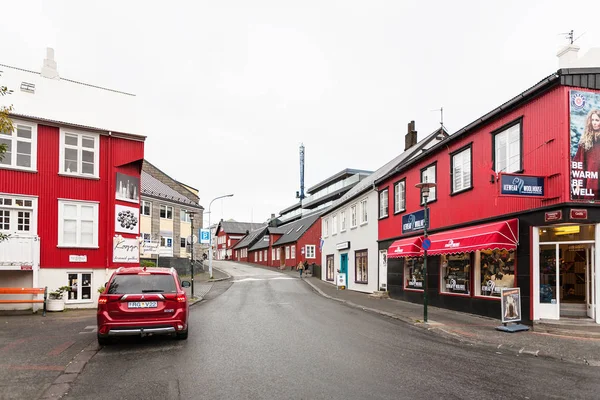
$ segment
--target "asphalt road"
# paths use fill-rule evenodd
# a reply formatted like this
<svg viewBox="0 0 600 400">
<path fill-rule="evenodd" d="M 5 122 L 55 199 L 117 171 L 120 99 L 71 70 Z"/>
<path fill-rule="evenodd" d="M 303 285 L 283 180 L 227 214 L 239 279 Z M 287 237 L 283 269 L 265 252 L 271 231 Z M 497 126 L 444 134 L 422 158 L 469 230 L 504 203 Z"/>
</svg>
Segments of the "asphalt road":
<svg viewBox="0 0 600 400">
<path fill-rule="evenodd" d="M 215 289 L 219 295 L 192 307 L 190 337 L 183 342 L 166 339 L 125 340 L 102 349 L 90 360 L 66 397 L 72 399 L 352 399 L 528 399 L 570 398 L 595 399 L 600 391 L 600 369 L 527 356 L 518 357 L 455 343 L 397 321 L 356 310 L 321 297 L 302 281 L 278 273 L 226 262 L 224 269 L 234 276 L 233 284 L 224 283 Z"/>
</svg>

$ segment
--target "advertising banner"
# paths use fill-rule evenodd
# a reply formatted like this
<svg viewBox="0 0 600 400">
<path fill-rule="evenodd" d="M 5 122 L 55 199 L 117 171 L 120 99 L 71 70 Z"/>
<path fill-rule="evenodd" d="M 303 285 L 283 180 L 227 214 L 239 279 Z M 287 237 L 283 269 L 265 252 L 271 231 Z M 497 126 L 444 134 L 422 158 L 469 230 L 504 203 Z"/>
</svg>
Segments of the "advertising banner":
<svg viewBox="0 0 600 400">
<path fill-rule="evenodd" d="M 542 177 L 507 174 L 501 174 L 501 188 L 500 195 L 536 197 L 544 197 L 544 178 Z"/>
<path fill-rule="evenodd" d="M 113 263 L 139 263 L 139 251 L 140 253 L 139 243 L 137 239 L 130 239 L 119 237 L 115 237 L 113 240 Z"/>
<path fill-rule="evenodd" d="M 570 167 L 571 175 L 571 200 L 581 200 L 596 201 L 600 200 L 598 175 L 600 167 L 600 95 L 594 93 L 570 90 L 570 149 L 571 163 Z"/>
<path fill-rule="evenodd" d="M 128 207 L 116 204 L 115 207 L 115 232 L 129 233 L 134 234 L 139 234 L 139 208 Z"/>
<path fill-rule="evenodd" d="M 517 322 L 521 321 L 521 307 L 520 288 L 501 288 L 501 317 L 502 323 Z"/>
<path fill-rule="evenodd" d="M 425 210 L 420 210 L 415 212 L 408 214 L 402 216 L 402 233 L 404 234 L 412 232 L 422 231 L 425 226 Z M 427 228 L 429 228 L 429 218 L 427 217 Z M 429 217 L 429 212 L 428 213 L 428 217 Z"/>
</svg>

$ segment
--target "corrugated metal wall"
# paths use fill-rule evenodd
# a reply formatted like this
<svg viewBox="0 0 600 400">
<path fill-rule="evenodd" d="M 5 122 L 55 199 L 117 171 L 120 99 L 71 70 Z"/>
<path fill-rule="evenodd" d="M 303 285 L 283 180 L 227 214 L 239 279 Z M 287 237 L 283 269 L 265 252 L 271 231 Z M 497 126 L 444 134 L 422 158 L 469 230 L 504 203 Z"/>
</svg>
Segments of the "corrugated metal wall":
<svg viewBox="0 0 600 400">
<path fill-rule="evenodd" d="M 430 229 L 435 229 L 562 203 L 569 200 L 569 145 L 568 88 L 558 87 L 472 133 L 448 143 L 443 150 L 414 165 L 410 169 L 392 177 L 379 186 L 379 190 L 389 187 L 389 207 L 393 211 L 393 183 L 406 177 L 406 199 L 407 211 L 379 221 L 379 239 L 383 240 L 401 236 L 401 216 L 422 209 L 419 190 L 415 186 L 420 180 L 420 170 L 433 162 L 437 162 L 437 201 L 430 203 Z M 522 117 L 522 144 L 523 174 L 527 175 L 546 176 L 546 199 L 499 196 L 499 184 L 493 171 L 492 150 L 492 131 Z M 451 196 L 451 161 L 450 154 L 472 142 L 472 173 L 473 189 Z M 493 175 L 495 183 L 491 183 Z"/>
</svg>

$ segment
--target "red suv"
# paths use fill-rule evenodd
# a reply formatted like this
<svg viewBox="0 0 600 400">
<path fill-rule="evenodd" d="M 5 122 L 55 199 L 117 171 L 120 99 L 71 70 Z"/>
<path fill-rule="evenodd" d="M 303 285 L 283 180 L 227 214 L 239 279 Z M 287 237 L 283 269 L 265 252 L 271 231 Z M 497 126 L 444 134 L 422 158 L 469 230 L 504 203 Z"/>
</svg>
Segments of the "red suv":
<svg viewBox="0 0 600 400">
<path fill-rule="evenodd" d="M 98 300 L 97 320 L 98 330 L 98 344 L 103 345 L 108 343 L 110 338 L 120 336 L 140 336 L 173 334 L 178 339 L 185 340 L 188 336 L 188 322 L 189 306 L 186 294 L 182 288 L 191 286 L 187 281 L 180 282 L 176 270 L 172 268 L 127 268 L 121 267 L 114 272 Z"/>
</svg>

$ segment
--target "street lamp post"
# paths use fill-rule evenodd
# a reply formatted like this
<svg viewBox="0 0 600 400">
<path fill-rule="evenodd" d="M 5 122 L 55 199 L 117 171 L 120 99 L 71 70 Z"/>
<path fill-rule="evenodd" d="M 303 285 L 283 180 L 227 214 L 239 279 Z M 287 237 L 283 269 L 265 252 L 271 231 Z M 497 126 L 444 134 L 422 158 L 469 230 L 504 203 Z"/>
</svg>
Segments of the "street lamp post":
<svg viewBox="0 0 600 400">
<path fill-rule="evenodd" d="M 191 263 L 191 293 L 192 299 L 194 296 L 194 216 L 195 212 L 188 212 L 188 213 L 190 217 L 191 229 L 190 239 L 191 245 L 190 243 L 191 249 L 191 259 L 190 257 Z"/>
<path fill-rule="evenodd" d="M 424 204 L 424 240 L 428 239 L 427 238 L 428 216 L 428 209 L 427 205 L 431 187 L 435 189 L 436 183 L 430 183 L 426 181 L 415 185 L 415 187 L 421 189 L 421 194 L 423 198 Z M 424 305 L 424 323 L 428 323 L 428 287 L 427 264 L 427 249 L 424 248 L 423 281 L 424 279 L 424 299 L 423 297 Z"/>
<path fill-rule="evenodd" d="M 211 212 L 210 212 L 212 204 L 215 200 L 227 197 L 232 197 L 233 195 L 234 194 L 229 194 L 227 195 L 219 196 L 211 200 L 209 204 L 209 208 L 208 212 L 209 216 L 208 226 L 209 230 L 209 245 L 210 243 L 209 250 L 209 276 L 211 280 L 213 278 L 212 269 L 212 261 L 213 257 L 212 252 L 212 238 L 211 221 L 210 223 L 211 216 Z"/>
</svg>

